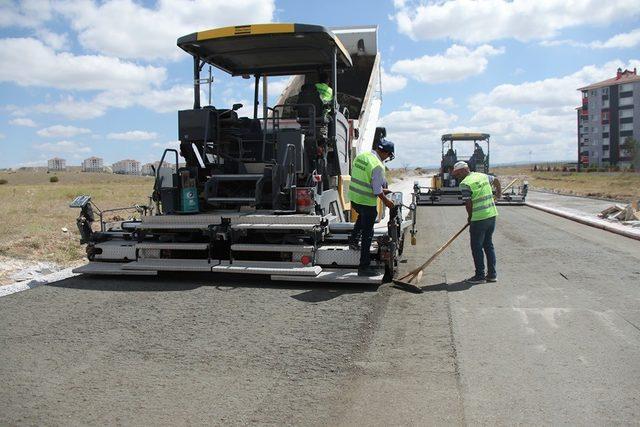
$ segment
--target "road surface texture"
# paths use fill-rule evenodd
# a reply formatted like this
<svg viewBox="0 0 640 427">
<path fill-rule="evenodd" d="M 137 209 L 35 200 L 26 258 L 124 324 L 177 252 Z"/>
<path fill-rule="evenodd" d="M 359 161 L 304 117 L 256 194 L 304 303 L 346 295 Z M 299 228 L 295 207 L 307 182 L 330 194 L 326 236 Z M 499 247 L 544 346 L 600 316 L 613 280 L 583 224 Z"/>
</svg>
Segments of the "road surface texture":
<svg viewBox="0 0 640 427">
<path fill-rule="evenodd" d="M 384 284 L 380 289 L 282 284 L 257 280 L 178 275 L 128 279 L 78 277 L 0 298 L 0 425 L 178 424 L 426 425 L 435 424 L 631 424 L 640 420 L 640 243 L 526 207 L 502 207 L 495 237 L 498 259 L 499 283 L 468 286 L 460 281 L 472 275 L 467 232 L 430 266 L 422 282 L 427 292 L 415 295 Z M 419 207 L 419 245 L 407 248 L 408 261 L 402 269 L 418 264 L 460 228 L 466 218 L 463 207 Z"/>
</svg>

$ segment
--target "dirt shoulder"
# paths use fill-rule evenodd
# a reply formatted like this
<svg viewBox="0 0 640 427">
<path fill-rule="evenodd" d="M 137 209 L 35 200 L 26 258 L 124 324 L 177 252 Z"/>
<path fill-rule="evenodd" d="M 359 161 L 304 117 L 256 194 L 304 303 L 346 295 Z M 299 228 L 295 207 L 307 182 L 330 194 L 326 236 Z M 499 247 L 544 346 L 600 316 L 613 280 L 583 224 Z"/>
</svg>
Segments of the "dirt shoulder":
<svg viewBox="0 0 640 427">
<path fill-rule="evenodd" d="M 19 171 L 12 173 L 4 172 L 0 173 L 0 179 L 8 182 L 0 186 L 0 219 L 0 256 L 16 259 L 52 263 L 66 267 L 85 256 L 83 248 L 79 243 L 79 236 L 75 222 L 77 211 L 68 207 L 70 202 L 79 194 L 90 194 L 101 209 L 147 203 L 152 185 L 152 178 L 98 173 L 64 172 L 49 174 L 45 172 Z M 59 178 L 59 182 L 49 182 L 50 178 L 55 175 Z"/>
<path fill-rule="evenodd" d="M 519 167 L 499 167 L 491 169 L 495 174 L 504 178 L 505 183 L 515 177 L 528 180 L 531 188 L 564 194 L 611 199 L 627 202 L 635 197 L 640 197 L 640 173 L 626 172 L 588 172 L 533 171 L 527 166 Z"/>
</svg>

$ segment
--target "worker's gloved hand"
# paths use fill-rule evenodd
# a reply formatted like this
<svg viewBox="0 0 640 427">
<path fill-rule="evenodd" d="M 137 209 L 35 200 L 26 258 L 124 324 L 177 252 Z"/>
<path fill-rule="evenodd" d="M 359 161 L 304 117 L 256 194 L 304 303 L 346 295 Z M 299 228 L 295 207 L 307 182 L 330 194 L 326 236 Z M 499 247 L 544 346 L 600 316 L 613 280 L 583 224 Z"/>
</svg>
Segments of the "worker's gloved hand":
<svg viewBox="0 0 640 427">
<path fill-rule="evenodd" d="M 394 202 L 387 198 L 386 197 L 383 201 L 384 205 L 388 208 L 390 209 L 394 207 L 396 207 L 395 206 Z"/>
</svg>

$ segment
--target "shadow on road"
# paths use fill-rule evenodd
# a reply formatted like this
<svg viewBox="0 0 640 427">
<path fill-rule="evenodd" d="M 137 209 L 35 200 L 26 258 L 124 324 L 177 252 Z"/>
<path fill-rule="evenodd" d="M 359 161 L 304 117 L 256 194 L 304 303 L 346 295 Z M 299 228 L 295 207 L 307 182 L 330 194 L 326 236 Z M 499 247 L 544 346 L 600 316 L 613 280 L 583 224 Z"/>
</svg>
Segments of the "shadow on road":
<svg viewBox="0 0 640 427">
<path fill-rule="evenodd" d="M 45 285 L 51 287 L 93 291 L 134 292 L 172 292 L 189 291 L 203 287 L 210 287 L 222 292 L 231 292 L 246 288 L 281 289 L 300 290 L 304 292 L 290 296 L 298 301 L 312 303 L 327 301 L 346 294 L 376 292 L 378 287 L 369 285 L 340 285 L 316 283 L 273 281 L 267 276 L 228 274 L 217 274 L 213 276 L 207 273 L 183 272 L 164 272 L 157 276 L 100 276 L 82 275 Z"/>
<path fill-rule="evenodd" d="M 464 291 L 469 289 L 474 286 L 478 286 L 481 284 L 473 284 L 463 281 L 458 282 L 450 283 L 443 282 L 431 285 L 426 285 L 419 288 L 424 292 L 434 292 L 438 291 L 455 292 Z M 398 285 L 393 285 L 394 288 L 402 290 L 408 292 L 412 292 Z"/>
<path fill-rule="evenodd" d="M 82 276 L 78 276 L 45 285 L 51 287 L 97 291 L 134 292 L 145 292 L 186 291 L 196 289 L 203 285 L 202 283 L 195 283 L 187 280 L 181 281 L 172 280 L 168 281 L 163 280 L 158 277 L 115 276 L 93 276 L 86 275 Z"/>
</svg>

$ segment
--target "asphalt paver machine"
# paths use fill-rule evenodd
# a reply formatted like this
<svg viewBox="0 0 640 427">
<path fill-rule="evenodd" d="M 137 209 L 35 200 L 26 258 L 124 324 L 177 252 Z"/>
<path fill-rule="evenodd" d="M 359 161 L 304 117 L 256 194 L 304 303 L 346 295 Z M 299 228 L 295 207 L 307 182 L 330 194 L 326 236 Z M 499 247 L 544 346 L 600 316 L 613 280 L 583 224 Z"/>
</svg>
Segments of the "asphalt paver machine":
<svg viewBox="0 0 640 427">
<path fill-rule="evenodd" d="M 90 263 L 74 271 L 89 274 L 125 274 L 154 275 L 164 271 L 260 274 L 279 280 L 344 283 L 381 283 L 385 274 L 389 277 L 395 273 L 408 229 L 415 235 L 415 219 L 402 204 L 402 194 L 393 194 L 397 204 L 383 220 L 388 225 L 377 228 L 371 248 L 373 264 L 381 274 L 373 277 L 357 277 L 358 251 L 349 249 L 347 238 L 353 226 L 348 190 L 353 156 L 372 147 L 380 105 L 380 60 L 377 48 L 377 26 L 329 30 L 320 26 L 300 24 L 262 24 L 220 28 L 187 35 L 178 39 L 177 45 L 193 57 L 194 108 L 178 112 L 179 150 L 166 149 L 158 163 L 150 206 L 138 209 L 142 214 L 140 218 L 108 223 L 88 195 L 78 197 L 71 206 L 79 209 L 78 226 Z M 254 79 L 253 116 L 241 117 L 242 104 L 227 107 L 200 106 L 201 70 L 206 63 L 234 76 Z M 268 79 L 274 76 L 291 76 L 275 106 L 268 103 Z M 315 85 L 327 73 L 335 97 L 329 105 L 322 103 Z M 261 81 L 263 87 L 261 105 L 259 101 Z"/>
<path fill-rule="evenodd" d="M 463 205 L 462 192 L 457 181 L 452 173 L 455 163 L 459 161 L 465 161 L 472 172 L 478 172 L 490 174 L 490 134 L 476 132 L 474 133 L 457 133 L 445 134 L 441 136 L 441 163 L 439 172 L 431 177 L 429 185 L 425 186 L 416 181 L 414 188 L 418 205 Z M 502 197 L 495 202 L 499 204 L 524 204 L 528 188 L 527 182 L 523 182 L 521 186 L 516 186 L 517 180 L 513 181 L 504 187 Z M 470 150 L 466 146 L 463 152 L 468 154 L 458 154 L 458 146 L 462 141 L 468 145 L 473 144 Z"/>
</svg>

